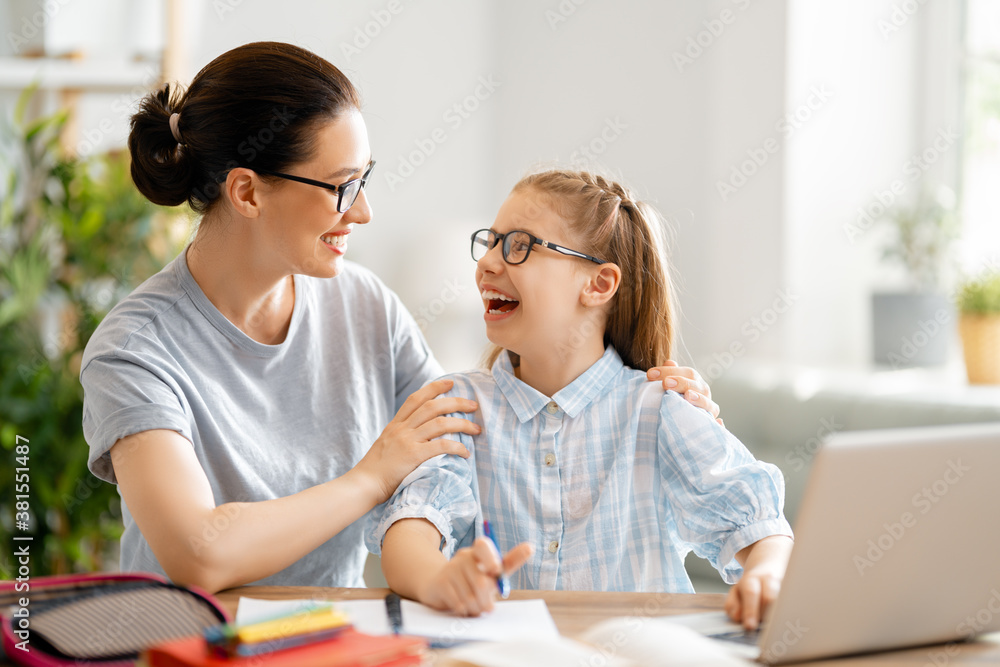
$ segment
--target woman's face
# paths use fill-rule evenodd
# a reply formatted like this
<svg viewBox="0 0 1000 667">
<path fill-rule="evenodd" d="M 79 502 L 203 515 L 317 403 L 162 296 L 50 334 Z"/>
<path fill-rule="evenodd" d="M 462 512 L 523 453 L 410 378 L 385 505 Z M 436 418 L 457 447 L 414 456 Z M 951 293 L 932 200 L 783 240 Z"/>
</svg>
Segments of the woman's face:
<svg viewBox="0 0 1000 667">
<path fill-rule="evenodd" d="M 484 305 L 487 336 L 490 341 L 523 357 L 557 347 L 588 321 L 580 299 L 581 293 L 596 265 L 535 245 L 524 263 L 511 265 L 503 261 L 501 241 L 477 262 L 476 279 Z M 502 205 L 492 226 L 494 232 L 504 234 L 513 230 L 525 231 L 540 239 L 573 248 L 581 245 L 571 232 L 567 222 L 551 208 L 546 197 L 532 190 L 513 192 Z"/>
<path fill-rule="evenodd" d="M 343 260 L 348 249 L 348 238 L 355 224 L 367 224 L 373 215 L 365 191 L 361 191 L 352 207 L 344 213 L 337 212 L 338 193 L 317 186 L 293 181 L 274 179 L 263 187 L 262 207 L 263 239 L 280 259 L 283 271 L 325 278 L 337 276 L 343 270 Z M 286 173 L 336 185 L 359 178 L 363 175 L 372 158 L 365 124 L 360 113 L 353 109 L 335 120 L 320 125 L 316 132 L 312 158 L 287 168 Z"/>
</svg>

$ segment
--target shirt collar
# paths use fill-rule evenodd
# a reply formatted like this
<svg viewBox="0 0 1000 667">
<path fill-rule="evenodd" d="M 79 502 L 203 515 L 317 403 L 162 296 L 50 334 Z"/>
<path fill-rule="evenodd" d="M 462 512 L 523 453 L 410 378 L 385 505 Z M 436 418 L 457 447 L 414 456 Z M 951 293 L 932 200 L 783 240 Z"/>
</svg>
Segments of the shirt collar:
<svg viewBox="0 0 1000 667">
<path fill-rule="evenodd" d="M 516 377 L 507 351 L 502 352 L 492 366 L 491 372 L 499 388 L 521 422 L 525 423 L 537 415 L 551 402 L 555 402 L 569 417 L 575 418 L 591 403 L 601 395 L 610 381 L 618 375 L 625 366 L 615 349 L 610 345 L 605 348 L 603 356 L 572 382 L 550 398 L 520 380 Z"/>
</svg>

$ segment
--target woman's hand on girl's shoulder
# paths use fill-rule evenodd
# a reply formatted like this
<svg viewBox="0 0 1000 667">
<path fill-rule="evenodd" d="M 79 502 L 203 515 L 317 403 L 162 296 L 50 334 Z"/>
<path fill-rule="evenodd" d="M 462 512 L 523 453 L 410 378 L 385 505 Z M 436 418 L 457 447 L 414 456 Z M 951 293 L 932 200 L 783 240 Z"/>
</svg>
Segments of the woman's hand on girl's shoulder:
<svg viewBox="0 0 1000 667">
<path fill-rule="evenodd" d="M 661 381 L 664 391 L 672 390 L 680 394 L 692 404 L 709 412 L 718 423 L 724 426 L 723 421 L 719 416 L 721 407 L 711 399 L 711 389 L 695 369 L 688 367 L 682 367 L 672 360 L 668 360 L 664 366 L 655 367 L 647 370 L 647 379 L 651 381 Z"/>
</svg>

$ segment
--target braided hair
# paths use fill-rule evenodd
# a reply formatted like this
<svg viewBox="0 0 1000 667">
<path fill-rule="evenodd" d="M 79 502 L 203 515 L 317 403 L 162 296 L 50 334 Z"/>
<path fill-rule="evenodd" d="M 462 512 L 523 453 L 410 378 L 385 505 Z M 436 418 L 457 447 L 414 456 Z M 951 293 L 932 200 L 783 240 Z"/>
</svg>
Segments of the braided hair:
<svg viewBox="0 0 1000 667">
<path fill-rule="evenodd" d="M 622 185 L 601 175 L 588 172 L 556 169 L 527 175 L 513 187 L 512 194 L 530 190 L 545 196 L 554 211 L 567 221 L 577 238 L 582 239 L 580 250 L 616 264 L 622 272 L 621 285 L 612 300 L 605 328 L 604 344 L 613 345 L 627 366 L 642 370 L 661 365 L 671 357 L 675 332 L 673 291 L 668 271 L 662 221 L 650 204 L 637 200 L 631 191 Z M 494 346 L 485 359 L 488 368 L 503 350 Z"/>
</svg>

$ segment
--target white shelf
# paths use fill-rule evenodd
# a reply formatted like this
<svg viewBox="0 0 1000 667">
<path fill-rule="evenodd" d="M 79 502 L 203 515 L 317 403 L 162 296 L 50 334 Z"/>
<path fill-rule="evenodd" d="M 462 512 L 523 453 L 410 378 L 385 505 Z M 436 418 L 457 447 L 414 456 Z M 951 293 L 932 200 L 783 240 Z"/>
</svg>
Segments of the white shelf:
<svg viewBox="0 0 1000 667">
<path fill-rule="evenodd" d="M 0 58 L 0 90 L 21 90 L 37 83 L 41 89 L 51 90 L 74 89 L 119 91 L 139 87 L 146 89 L 154 87 L 159 79 L 160 64 L 149 62 L 136 62 L 117 60 L 74 60 L 47 58 Z"/>
</svg>

